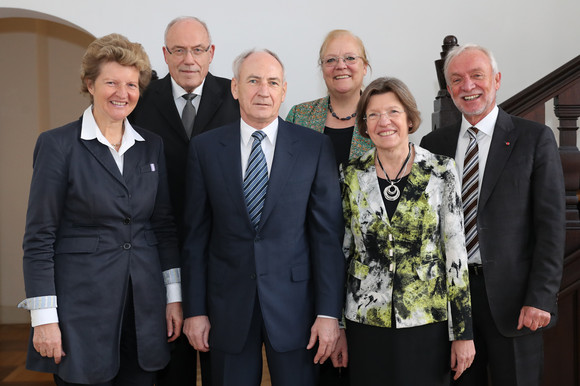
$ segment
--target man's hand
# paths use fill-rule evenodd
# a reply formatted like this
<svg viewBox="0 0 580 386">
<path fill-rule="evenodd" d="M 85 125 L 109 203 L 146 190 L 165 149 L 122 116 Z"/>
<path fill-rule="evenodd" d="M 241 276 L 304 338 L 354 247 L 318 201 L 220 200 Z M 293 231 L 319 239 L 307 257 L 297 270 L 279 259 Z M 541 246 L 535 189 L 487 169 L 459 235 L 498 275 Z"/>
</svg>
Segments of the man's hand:
<svg viewBox="0 0 580 386">
<path fill-rule="evenodd" d="M 181 302 L 175 302 L 167 304 L 166 309 L 167 334 L 169 343 L 175 340 L 181 335 L 181 331 L 183 323 L 183 317 L 182 306 Z"/>
<path fill-rule="evenodd" d="M 470 367 L 473 362 L 475 355 L 475 349 L 473 340 L 456 340 L 452 342 L 451 349 L 451 370 L 455 372 L 453 379 L 457 380 L 466 369 Z"/>
<path fill-rule="evenodd" d="M 62 348 L 61 332 L 58 323 L 51 323 L 49 324 L 41 325 L 34 327 L 33 340 L 33 346 L 37 352 L 39 352 L 41 356 L 45 357 L 54 358 L 55 364 L 59 364 L 62 358 L 66 355 Z"/>
<path fill-rule="evenodd" d="M 190 317 L 185 319 L 183 332 L 184 332 L 188 339 L 190 344 L 197 350 L 201 352 L 208 352 L 210 348 L 209 347 L 209 332 L 211 327 L 208 316 L 203 315 L 201 316 Z"/>
<path fill-rule="evenodd" d="M 534 307 L 528 306 L 524 306 L 521 310 L 518 322 L 517 330 L 521 330 L 524 326 L 528 328 L 532 331 L 535 331 L 540 328 L 545 327 L 550 323 L 551 317 L 550 313 Z"/>
<path fill-rule="evenodd" d="M 307 349 L 309 350 L 313 348 L 318 340 L 319 345 L 318 350 L 315 356 L 314 361 L 315 364 L 322 364 L 331 355 L 335 348 L 339 335 L 338 319 L 330 318 L 317 317 L 311 329 L 311 334 Z"/>
<path fill-rule="evenodd" d="M 331 359 L 334 367 L 338 368 L 341 367 L 347 367 L 348 363 L 348 355 L 346 334 L 344 329 L 339 329 L 339 337 L 335 349 L 331 355 Z"/>
</svg>

